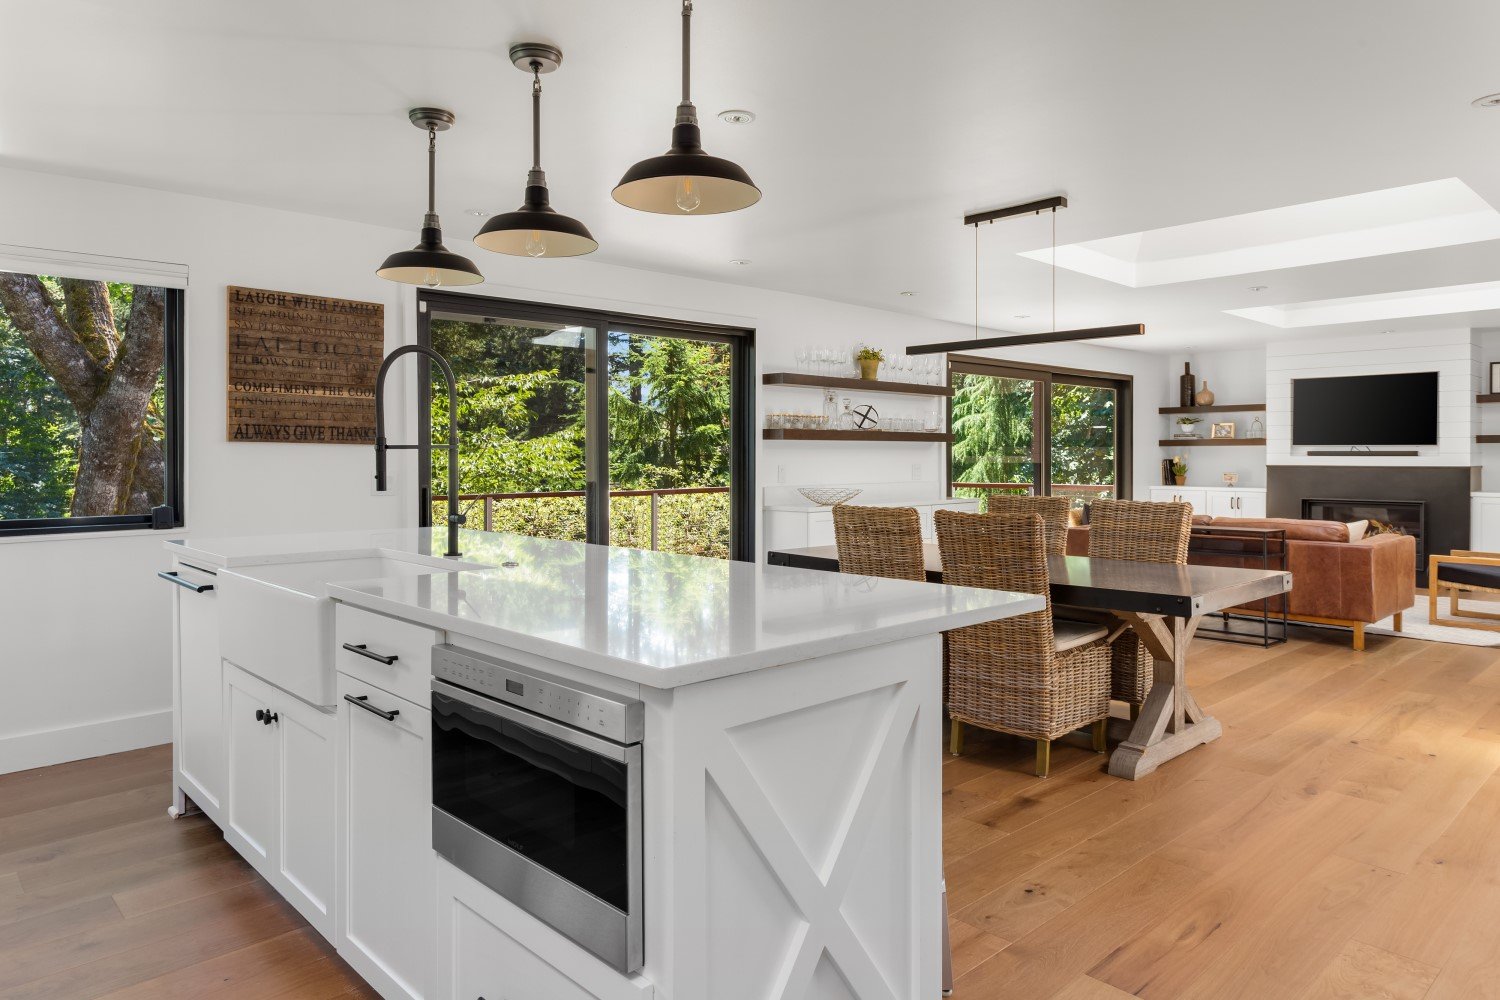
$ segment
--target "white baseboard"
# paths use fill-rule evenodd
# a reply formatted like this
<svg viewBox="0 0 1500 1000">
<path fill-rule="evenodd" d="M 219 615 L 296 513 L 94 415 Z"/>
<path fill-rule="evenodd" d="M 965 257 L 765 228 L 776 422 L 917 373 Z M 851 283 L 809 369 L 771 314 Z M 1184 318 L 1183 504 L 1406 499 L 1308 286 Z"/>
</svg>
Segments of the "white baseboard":
<svg viewBox="0 0 1500 1000">
<path fill-rule="evenodd" d="M 110 719 L 50 730 L 0 737 L 0 774 L 24 770 L 167 743 L 172 740 L 172 714 L 170 709 L 120 718 Z"/>
</svg>

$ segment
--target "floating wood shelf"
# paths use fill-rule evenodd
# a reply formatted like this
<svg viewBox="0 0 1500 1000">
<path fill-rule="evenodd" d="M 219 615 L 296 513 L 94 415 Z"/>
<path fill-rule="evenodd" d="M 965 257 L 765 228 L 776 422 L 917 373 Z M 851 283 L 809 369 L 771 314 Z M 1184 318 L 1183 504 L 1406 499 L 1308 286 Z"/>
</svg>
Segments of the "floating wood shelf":
<svg viewBox="0 0 1500 1000">
<path fill-rule="evenodd" d="M 1476 395 L 1476 402 L 1480 404 L 1500 403 L 1500 393 L 1488 393 L 1486 394 L 1480 394 Z"/>
<path fill-rule="evenodd" d="M 1164 439 L 1159 441 L 1159 446 L 1168 448 L 1182 446 L 1247 446 L 1262 447 L 1266 445 L 1266 438 L 1201 438 L 1197 439 Z"/>
<path fill-rule="evenodd" d="M 952 396 L 951 387 L 944 385 L 932 385 L 881 380 L 871 380 L 800 373 L 779 372 L 763 374 L 762 382 L 766 385 L 795 386 L 806 386 L 845 389 L 857 391 L 944 397 Z"/>
<path fill-rule="evenodd" d="M 1488 443 L 1500 443 L 1500 434 L 1481 434 L 1476 436 L 1476 442 L 1481 444 Z"/>
<path fill-rule="evenodd" d="M 1192 406 L 1160 407 L 1158 413 L 1163 414 L 1182 414 L 1205 413 L 1238 412 L 1265 412 L 1267 407 L 1265 403 L 1247 403 L 1245 404 L 1217 404 L 1206 406 Z"/>
<path fill-rule="evenodd" d="M 768 429 L 763 430 L 764 440 L 848 441 L 899 442 L 922 442 L 943 443 L 952 441 L 952 435 L 943 432 L 870 431 L 795 429 Z"/>
</svg>

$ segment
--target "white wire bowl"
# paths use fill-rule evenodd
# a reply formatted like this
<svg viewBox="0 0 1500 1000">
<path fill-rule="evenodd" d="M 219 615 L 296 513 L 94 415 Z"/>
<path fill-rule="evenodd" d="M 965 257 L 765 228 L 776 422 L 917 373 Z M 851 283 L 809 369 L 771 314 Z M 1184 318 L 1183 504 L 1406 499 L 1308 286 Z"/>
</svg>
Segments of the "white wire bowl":
<svg viewBox="0 0 1500 1000">
<path fill-rule="evenodd" d="M 800 494 L 813 503 L 824 506 L 833 506 L 847 501 L 862 493 L 861 489 L 841 488 L 809 488 L 797 488 Z"/>
</svg>

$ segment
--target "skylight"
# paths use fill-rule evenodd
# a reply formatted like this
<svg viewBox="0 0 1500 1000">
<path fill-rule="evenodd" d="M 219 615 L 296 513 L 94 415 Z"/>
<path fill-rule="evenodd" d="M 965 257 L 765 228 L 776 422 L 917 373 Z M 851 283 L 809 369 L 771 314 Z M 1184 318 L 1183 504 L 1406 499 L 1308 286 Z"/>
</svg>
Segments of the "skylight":
<svg viewBox="0 0 1500 1000">
<path fill-rule="evenodd" d="M 1230 310 L 1224 312 L 1283 329 L 1290 329 L 1347 323 L 1463 313 L 1500 309 L 1500 281 L 1477 283 Z"/>
<path fill-rule="evenodd" d="M 1273 270 L 1500 239 L 1500 214 L 1461 180 L 1451 178 L 1067 245 L 1055 249 L 1058 266 L 1131 287 L 1142 287 Z M 1026 257 L 1050 263 L 1052 248 L 1021 252 Z"/>
</svg>

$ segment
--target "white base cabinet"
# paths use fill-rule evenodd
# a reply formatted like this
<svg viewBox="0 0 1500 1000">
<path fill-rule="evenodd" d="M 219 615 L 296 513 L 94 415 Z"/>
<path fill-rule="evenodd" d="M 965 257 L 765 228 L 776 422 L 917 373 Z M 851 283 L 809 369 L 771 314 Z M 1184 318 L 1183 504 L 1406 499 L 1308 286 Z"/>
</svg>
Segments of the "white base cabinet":
<svg viewBox="0 0 1500 1000">
<path fill-rule="evenodd" d="M 220 821 L 226 766 L 225 743 L 223 728 L 223 667 L 218 648 L 218 603 L 215 590 L 216 574 L 179 562 L 173 567 L 178 578 L 192 587 L 173 586 L 174 644 L 174 815 L 185 807 L 180 796 L 185 795 L 216 823 Z"/>
<path fill-rule="evenodd" d="M 331 935 L 335 867 L 334 842 L 334 715 L 326 714 L 229 663 L 224 662 L 223 709 L 227 778 L 221 825 L 227 840 L 322 934 Z"/>
<path fill-rule="evenodd" d="M 1150 499 L 1155 502 L 1188 502 L 1192 507 L 1193 513 L 1218 517 L 1264 518 L 1266 514 L 1266 492 L 1264 488 L 1160 486 L 1150 488 Z"/>
<path fill-rule="evenodd" d="M 428 995 L 433 948 L 434 856 L 431 846 L 430 710 L 341 672 L 336 680 L 339 699 L 338 774 L 338 894 L 336 947 L 340 955 L 387 1000 L 420 1000 Z"/>
<path fill-rule="evenodd" d="M 1470 548 L 1475 551 L 1486 552 L 1500 551 L 1500 494 L 1473 494 L 1471 500 L 1471 531 Z"/>
<path fill-rule="evenodd" d="M 832 509 L 828 507 L 778 506 L 766 506 L 763 512 L 765 546 L 769 550 L 810 547 L 835 544 Z M 896 500 L 867 501 L 872 505 L 915 508 L 918 512 L 924 541 L 936 541 L 933 513 L 939 509 L 976 512 L 980 509 L 980 500 L 970 498 L 948 498 L 915 502 Z"/>
</svg>

